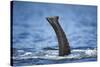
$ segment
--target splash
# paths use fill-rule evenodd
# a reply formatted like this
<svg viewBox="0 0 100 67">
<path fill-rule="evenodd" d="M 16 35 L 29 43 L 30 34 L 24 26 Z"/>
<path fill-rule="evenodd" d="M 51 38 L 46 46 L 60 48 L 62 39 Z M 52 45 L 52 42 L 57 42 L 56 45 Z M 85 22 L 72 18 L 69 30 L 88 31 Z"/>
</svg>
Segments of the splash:
<svg viewBox="0 0 100 67">
<path fill-rule="evenodd" d="M 37 52 L 31 52 L 33 51 L 28 52 L 30 51 L 26 52 L 21 50 L 18 51 L 21 52 L 25 52 L 21 54 L 19 52 L 19 55 L 15 56 L 13 56 L 13 59 L 21 60 L 24 59 L 42 59 L 55 60 L 60 60 L 67 59 L 71 60 L 72 59 L 76 59 L 89 58 L 93 58 L 97 57 L 97 49 L 96 48 L 92 49 L 91 49 L 87 48 L 89 49 L 73 49 L 71 50 L 71 54 L 66 56 L 58 56 L 58 50 L 48 50 L 44 51 L 46 50 L 41 50 Z"/>
</svg>

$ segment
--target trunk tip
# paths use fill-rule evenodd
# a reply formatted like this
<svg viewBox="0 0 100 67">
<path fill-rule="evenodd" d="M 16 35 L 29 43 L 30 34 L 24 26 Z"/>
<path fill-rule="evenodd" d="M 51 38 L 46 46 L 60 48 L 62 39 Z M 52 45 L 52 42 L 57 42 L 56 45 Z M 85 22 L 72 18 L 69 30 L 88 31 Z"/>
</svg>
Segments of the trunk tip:
<svg viewBox="0 0 100 67">
<path fill-rule="evenodd" d="M 59 19 L 59 16 L 49 16 L 45 18 L 50 19 L 55 19 L 53 18 L 58 19 Z"/>
</svg>

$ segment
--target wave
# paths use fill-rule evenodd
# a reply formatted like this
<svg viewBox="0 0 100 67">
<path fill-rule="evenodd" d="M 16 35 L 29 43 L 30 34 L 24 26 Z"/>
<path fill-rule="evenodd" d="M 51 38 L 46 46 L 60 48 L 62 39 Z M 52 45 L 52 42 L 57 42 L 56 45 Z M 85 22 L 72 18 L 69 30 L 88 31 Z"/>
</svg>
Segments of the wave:
<svg viewBox="0 0 100 67">
<path fill-rule="evenodd" d="M 70 54 L 66 56 L 58 56 L 58 50 L 41 50 L 37 52 L 26 52 L 23 54 L 21 54 L 17 56 L 13 56 L 13 59 L 16 60 L 29 59 L 42 59 L 55 60 L 60 60 L 67 59 L 71 60 L 72 59 L 76 59 L 89 58 L 93 58 L 97 57 L 97 49 L 96 48 L 92 49 L 88 49 L 90 48 L 86 49 L 73 49 L 71 50 L 71 54 Z M 21 51 L 20 51 L 18 52 L 23 52 Z"/>
</svg>

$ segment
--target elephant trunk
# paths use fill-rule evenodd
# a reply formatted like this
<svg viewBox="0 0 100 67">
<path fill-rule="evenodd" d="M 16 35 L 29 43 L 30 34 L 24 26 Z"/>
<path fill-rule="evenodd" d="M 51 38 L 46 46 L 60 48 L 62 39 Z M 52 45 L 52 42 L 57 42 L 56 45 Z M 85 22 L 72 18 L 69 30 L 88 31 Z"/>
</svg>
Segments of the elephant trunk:
<svg viewBox="0 0 100 67">
<path fill-rule="evenodd" d="M 58 21 L 59 17 L 58 16 L 54 16 L 52 17 L 48 17 L 46 18 L 49 23 L 50 23 L 54 30 L 56 34 L 58 40 L 59 48 L 59 56 L 62 56 L 67 55 L 71 53 L 69 43 L 63 30 Z"/>
</svg>

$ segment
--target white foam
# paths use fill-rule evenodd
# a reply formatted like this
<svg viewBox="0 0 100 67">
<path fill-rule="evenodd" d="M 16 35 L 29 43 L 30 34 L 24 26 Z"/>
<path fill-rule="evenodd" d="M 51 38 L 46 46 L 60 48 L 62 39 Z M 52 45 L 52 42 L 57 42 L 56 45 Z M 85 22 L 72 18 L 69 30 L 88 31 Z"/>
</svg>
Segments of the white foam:
<svg viewBox="0 0 100 67">
<path fill-rule="evenodd" d="M 75 49 L 73 50 L 72 50 L 70 55 L 64 56 L 58 56 L 58 50 L 50 50 L 37 52 L 31 53 L 33 52 L 27 52 L 24 54 L 17 57 L 13 57 L 13 59 L 23 59 L 36 58 L 47 59 L 52 60 L 56 60 L 69 59 L 76 59 L 87 58 L 91 57 L 89 58 L 94 57 L 98 56 L 97 55 L 97 50 L 95 49 L 85 49 L 87 50 L 81 49 Z"/>
<path fill-rule="evenodd" d="M 24 50 L 17 50 L 17 52 L 24 52 Z"/>
<path fill-rule="evenodd" d="M 91 50 L 89 49 L 85 51 L 85 54 L 89 56 L 96 56 L 97 52 L 97 50 L 95 49 Z"/>
</svg>

